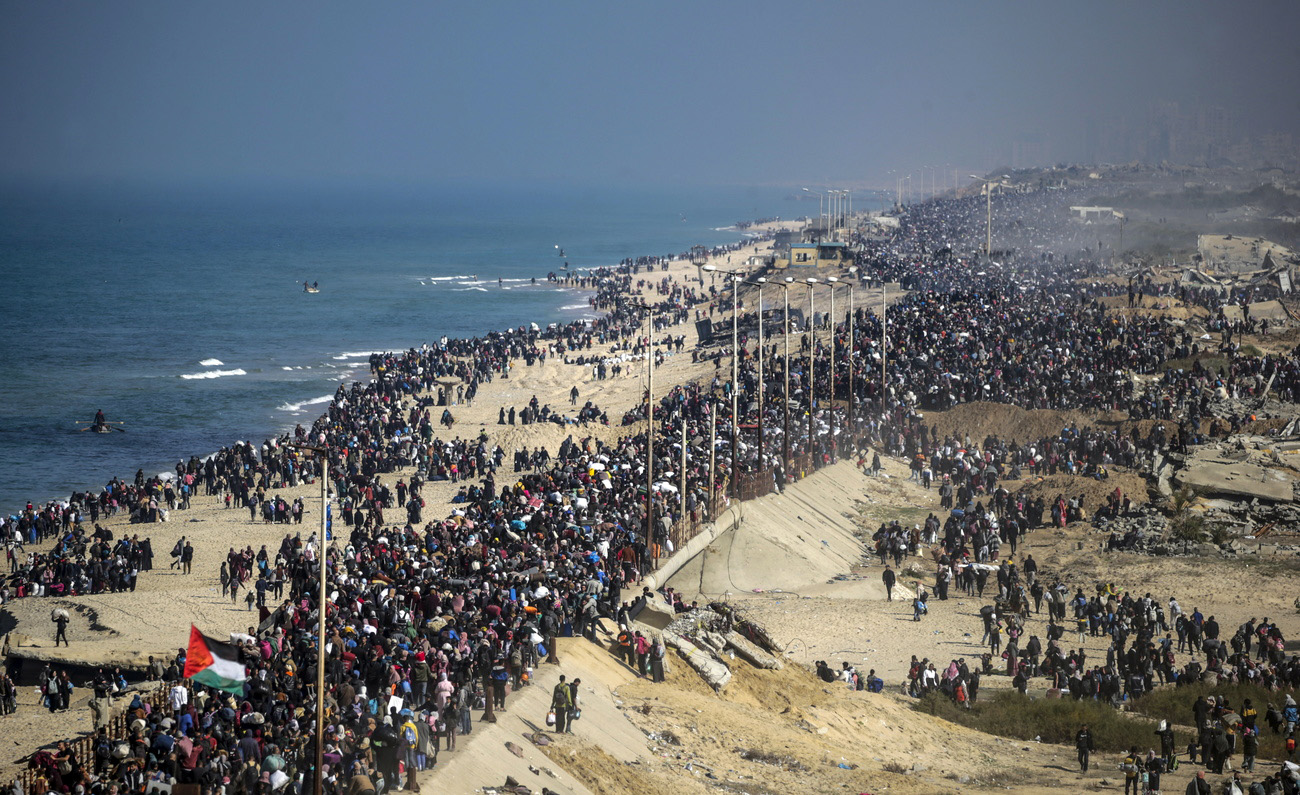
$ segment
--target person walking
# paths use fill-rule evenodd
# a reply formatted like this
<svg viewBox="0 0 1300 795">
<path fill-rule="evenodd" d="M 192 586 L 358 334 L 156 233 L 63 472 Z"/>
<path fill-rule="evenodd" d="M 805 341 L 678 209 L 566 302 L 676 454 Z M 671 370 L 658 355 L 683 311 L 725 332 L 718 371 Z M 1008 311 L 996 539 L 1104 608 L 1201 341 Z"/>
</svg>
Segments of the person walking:
<svg viewBox="0 0 1300 795">
<path fill-rule="evenodd" d="M 1255 766 L 1256 758 L 1258 751 L 1258 737 L 1256 729 L 1249 727 L 1244 727 L 1242 731 L 1242 739 L 1243 753 L 1242 770 L 1253 773 Z"/>
<path fill-rule="evenodd" d="M 1189 782 L 1185 790 L 1185 795 L 1211 795 L 1212 790 L 1209 782 L 1205 780 L 1205 771 L 1197 771 L 1196 777 Z"/>
<path fill-rule="evenodd" d="M 887 594 L 887 601 L 892 601 L 892 594 L 896 581 L 896 575 L 892 568 L 887 565 L 882 575 L 882 581 L 885 587 Z"/>
<path fill-rule="evenodd" d="M 64 608 L 57 608 L 53 611 L 52 620 L 56 625 L 56 632 L 55 645 L 58 646 L 60 638 L 64 645 L 68 647 L 69 643 L 66 634 L 66 628 L 69 621 L 69 614 Z"/>
<path fill-rule="evenodd" d="M 662 637 L 657 637 L 652 646 L 650 662 L 652 681 L 658 683 L 665 681 L 664 668 L 664 659 L 666 655 L 666 647 Z"/>
<path fill-rule="evenodd" d="M 559 682 L 553 690 L 551 708 L 555 715 L 554 732 L 559 733 L 571 733 L 569 726 L 569 716 L 573 706 L 572 691 L 567 683 L 565 675 L 560 675 Z"/>
<path fill-rule="evenodd" d="M 187 575 L 191 573 L 194 550 L 191 543 L 187 541 L 184 546 L 181 553 L 181 561 L 183 574 Z"/>
<path fill-rule="evenodd" d="M 1144 765 L 1142 757 L 1134 745 L 1123 759 L 1119 767 L 1125 773 L 1125 795 L 1142 795 L 1142 772 Z"/>
<path fill-rule="evenodd" d="M 646 677 L 649 673 L 649 658 L 651 647 L 650 641 L 640 631 L 636 631 L 634 638 L 634 651 L 636 659 L 636 669 L 639 677 Z"/>
<path fill-rule="evenodd" d="M 0 715 L 14 714 L 17 710 L 17 687 L 8 674 L 0 675 Z"/>
<path fill-rule="evenodd" d="M 1075 740 L 1078 759 L 1082 773 L 1087 773 L 1089 768 L 1090 754 L 1094 748 L 1094 739 L 1086 723 L 1084 724 L 1076 734 Z"/>
</svg>

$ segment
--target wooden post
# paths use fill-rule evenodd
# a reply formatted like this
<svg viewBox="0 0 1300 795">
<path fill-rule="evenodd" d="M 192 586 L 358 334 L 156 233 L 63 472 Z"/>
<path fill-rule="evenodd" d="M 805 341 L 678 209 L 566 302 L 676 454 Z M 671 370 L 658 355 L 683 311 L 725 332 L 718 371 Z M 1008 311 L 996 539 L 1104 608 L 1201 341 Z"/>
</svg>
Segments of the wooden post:
<svg viewBox="0 0 1300 795">
<path fill-rule="evenodd" d="M 715 402 L 710 400 L 710 440 L 709 463 L 709 492 L 708 499 L 710 523 L 716 521 L 716 491 L 715 487 L 716 469 L 716 414 L 717 408 Z"/>
<path fill-rule="evenodd" d="M 686 504 L 687 477 L 686 473 L 687 461 L 687 424 L 683 405 L 679 407 L 679 415 L 681 423 L 681 445 L 679 491 L 679 519 L 677 523 L 678 528 L 684 527 L 688 519 Z M 674 543 L 674 551 L 681 546 L 680 534 L 679 530 L 677 539 Z"/>
</svg>

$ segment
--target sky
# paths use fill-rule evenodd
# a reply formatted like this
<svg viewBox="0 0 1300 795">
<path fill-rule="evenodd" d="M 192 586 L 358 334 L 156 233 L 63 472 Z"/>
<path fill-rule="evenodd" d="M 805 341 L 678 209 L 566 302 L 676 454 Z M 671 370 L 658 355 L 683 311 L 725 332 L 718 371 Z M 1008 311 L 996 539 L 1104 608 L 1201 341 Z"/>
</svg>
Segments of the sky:
<svg viewBox="0 0 1300 795">
<path fill-rule="evenodd" d="M 1088 122 L 1121 114 L 1140 119 L 1154 100 L 1212 104 L 1271 129 L 1299 132 L 1300 2 L 1209 1 L 961 2 L 564 2 L 233 2 L 0 0 L 0 181 L 102 180 L 544 184 L 891 184 L 895 174 L 935 165 L 945 173 L 990 168 L 1017 136 L 1045 135 L 1058 159 L 1079 159 Z"/>
</svg>

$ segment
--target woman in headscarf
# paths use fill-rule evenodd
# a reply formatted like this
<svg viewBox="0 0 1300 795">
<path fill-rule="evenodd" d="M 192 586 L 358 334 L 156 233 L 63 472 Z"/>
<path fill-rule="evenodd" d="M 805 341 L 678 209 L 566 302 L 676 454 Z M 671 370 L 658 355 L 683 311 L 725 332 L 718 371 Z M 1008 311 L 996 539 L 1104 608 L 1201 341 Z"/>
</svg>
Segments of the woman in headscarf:
<svg viewBox="0 0 1300 795">
<path fill-rule="evenodd" d="M 439 673 L 439 679 L 434 689 L 437 710 L 441 713 L 445 708 L 454 690 L 454 685 L 449 681 L 446 673 Z"/>
</svg>

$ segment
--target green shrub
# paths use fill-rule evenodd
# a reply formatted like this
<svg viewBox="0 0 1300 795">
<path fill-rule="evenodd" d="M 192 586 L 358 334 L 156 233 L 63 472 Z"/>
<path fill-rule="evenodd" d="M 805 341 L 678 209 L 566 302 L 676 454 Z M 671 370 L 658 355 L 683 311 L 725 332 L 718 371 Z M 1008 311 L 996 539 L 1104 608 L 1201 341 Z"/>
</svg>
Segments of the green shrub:
<svg viewBox="0 0 1300 795">
<path fill-rule="evenodd" d="M 1160 749 L 1155 723 L 1144 717 L 1133 717 L 1098 701 L 1090 700 L 1030 698 L 1015 691 L 999 691 L 987 700 L 977 702 L 970 710 L 959 708 L 942 693 L 932 693 L 919 700 L 915 709 L 987 733 L 1019 740 L 1040 738 L 1042 742 L 1073 745 L 1075 735 L 1083 723 L 1089 725 L 1098 752 L 1127 752 L 1133 745 L 1141 749 Z M 1184 747 L 1191 737 L 1185 733 L 1176 733 L 1177 747 Z"/>
<path fill-rule="evenodd" d="M 1214 696 L 1218 699 L 1227 697 L 1230 710 L 1239 711 L 1248 697 L 1258 712 L 1257 725 L 1261 732 L 1259 736 L 1260 748 L 1258 756 L 1260 760 L 1281 760 L 1284 755 L 1281 735 L 1272 734 L 1265 720 L 1267 706 L 1270 702 L 1281 708 L 1287 694 L 1300 699 L 1300 693 L 1294 688 L 1284 688 L 1278 691 L 1270 691 L 1257 685 L 1241 683 L 1224 683 L 1213 685 L 1200 682 L 1182 687 L 1160 687 L 1133 702 L 1133 711 L 1157 720 L 1166 719 L 1175 724 L 1190 727 L 1194 724 L 1193 705 L 1199 696 Z"/>
</svg>

